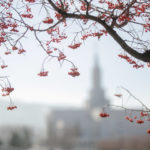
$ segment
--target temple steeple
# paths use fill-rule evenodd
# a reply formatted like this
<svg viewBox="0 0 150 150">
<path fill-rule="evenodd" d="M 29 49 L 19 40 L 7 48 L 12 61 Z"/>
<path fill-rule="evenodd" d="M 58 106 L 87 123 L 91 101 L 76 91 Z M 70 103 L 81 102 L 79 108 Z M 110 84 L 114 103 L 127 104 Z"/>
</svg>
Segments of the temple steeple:
<svg viewBox="0 0 150 150">
<path fill-rule="evenodd" d="M 93 70 L 93 74 L 92 78 L 93 82 L 93 88 L 95 89 L 100 88 L 100 84 L 99 83 L 101 82 L 100 79 L 101 81 L 100 76 L 100 69 L 99 68 L 97 56 L 95 56 L 95 61 Z"/>
<path fill-rule="evenodd" d="M 108 102 L 105 97 L 104 95 L 104 91 L 102 87 L 101 86 L 101 71 L 99 67 L 98 58 L 95 54 L 95 60 L 93 69 L 92 82 L 92 88 L 90 92 L 89 107 L 90 109 L 94 109 L 100 107 L 98 108 L 105 106 L 107 103 L 108 105 Z"/>
</svg>

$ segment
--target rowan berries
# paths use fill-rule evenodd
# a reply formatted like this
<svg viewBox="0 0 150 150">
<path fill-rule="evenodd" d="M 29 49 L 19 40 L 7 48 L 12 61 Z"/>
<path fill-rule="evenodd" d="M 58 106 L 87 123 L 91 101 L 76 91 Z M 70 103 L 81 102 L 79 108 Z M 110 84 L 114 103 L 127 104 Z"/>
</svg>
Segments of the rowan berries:
<svg viewBox="0 0 150 150">
<path fill-rule="evenodd" d="M 42 77 L 48 76 L 48 71 L 41 71 L 38 75 Z"/>
<path fill-rule="evenodd" d="M 43 23 L 48 24 L 52 24 L 53 23 L 53 19 L 49 17 L 46 17 L 44 21 L 43 19 Z"/>
<path fill-rule="evenodd" d="M 10 53 L 12 52 L 8 51 L 4 53 L 6 54 L 4 55 L 7 55 L 12 54 Z"/>
<path fill-rule="evenodd" d="M 7 110 L 10 110 L 17 109 L 17 106 L 9 106 L 8 105 Z"/>
<path fill-rule="evenodd" d="M 35 2 L 35 0 L 24 0 L 27 2 L 31 3 Z"/>
<path fill-rule="evenodd" d="M 107 113 L 100 113 L 99 116 L 103 118 L 104 118 L 111 116 Z"/>
<path fill-rule="evenodd" d="M 144 122 L 144 121 L 140 119 L 141 120 L 137 120 L 136 123 L 139 124 L 143 124 Z"/>
<path fill-rule="evenodd" d="M 4 69 L 5 68 L 9 66 L 7 65 L 1 65 L 1 68 Z"/>
<path fill-rule="evenodd" d="M 66 58 L 66 56 L 61 52 L 60 54 L 59 52 L 58 61 L 60 61 Z"/>
<path fill-rule="evenodd" d="M 18 49 L 15 45 L 14 47 L 13 45 L 12 50 L 17 50 Z"/>
<path fill-rule="evenodd" d="M 122 96 L 122 94 L 114 94 L 114 96 L 117 96 L 115 97 L 121 98 Z"/>
<path fill-rule="evenodd" d="M 79 76 L 80 74 L 77 70 L 77 68 L 71 68 L 70 70 L 72 71 L 67 73 L 73 77 Z"/>
<path fill-rule="evenodd" d="M 21 53 L 27 52 L 23 49 L 19 49 L 18 52 L 18 54 L 23 54 Z"/>
<path fill-rule="evenodd" d="M 150 129 L 149 130 L 148 128 L 147 133 L 150 134 Z"/>
<path fill-rule="evenodd" d="M 143 113 L 143 111 L 140 113 L 141 117 L 148 116 L 148 113 Z"/>
<path fill-rule="evenodd" d="M 70 48 L 75 49 L 79 47 L 80 47 L 81 43 L 77 43 L 77 44 L 67 46 Z"/>
</svg>

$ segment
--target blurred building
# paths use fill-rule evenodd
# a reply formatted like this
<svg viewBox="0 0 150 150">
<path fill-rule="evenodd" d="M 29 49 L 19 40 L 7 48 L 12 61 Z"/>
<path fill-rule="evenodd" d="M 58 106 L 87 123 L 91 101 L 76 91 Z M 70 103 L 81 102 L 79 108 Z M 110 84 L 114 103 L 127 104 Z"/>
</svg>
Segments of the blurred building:
<svg viewBox="0 0 150 150">
<path fill-rule="evenodd" d="M 145 134 L 145 132 L 149 125 L 136 125 L 131 123 L 124 119 L 125 111 L 123 110 L 117 110 L 113 109 L 109 110 L 111 117 L 105 119 L 101 119 L 98 115 L 102 107 L 110 103 L 105 97 L 105 93 L 101 85 L 101 71 L 99 67 L 97 59 L 96 58 L 92 74 L 92 87 L 89 96 L 88 105 L 87 105 L 81 109 L 69 108 L 56 109 L 52 109 L 48 117 L 47 122 L 47 141 L 49 145 L 50 149 L 66 149 L 64 150 L 71 149 L 87 149 L 85 150 L 92 149 L 102 149 L 98 143 L 114 139 L 114 138 L 118 139 L 121 137 L 128 137 Z M 101 145 L 104 147 L 104 144 Z"/>
<path fill-rule="evenodd" d="M 18 102 L 17 105 L 18 107 L 19 108 L 13 111 L 7 111 L 7 109 L 2 109 L 0 111 L 0 150 L 28 150 L 32 148 L 30 147 L 34 148 L 31 150 L 43 150 L 42 148 L 38 149 L 37 146 L 43 141 L 41 140 L 45 138 L 46 120 L 46 116 L 49 111 L 49 106 L 45 105 L 34 104 L 30 104 Z M 4 102 L 1 102 L 1 104 L 2 108 L 7 108 L 8 103 Z"/>
</svg>

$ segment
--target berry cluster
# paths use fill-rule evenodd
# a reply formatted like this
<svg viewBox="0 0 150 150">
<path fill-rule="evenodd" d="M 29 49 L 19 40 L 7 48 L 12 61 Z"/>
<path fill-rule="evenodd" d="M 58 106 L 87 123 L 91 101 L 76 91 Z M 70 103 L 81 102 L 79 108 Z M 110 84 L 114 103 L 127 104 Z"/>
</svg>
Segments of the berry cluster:
<svg viewBox="0 0 150 150">
<path fill-rule="evenodd" d="M 143 124 L 144 122 L 144 120 L 150 121 L 149 115 L 148 112 L 145 112 L 141 111 L 140 114 L 139 119 L 137 119 L 137 116 L 132 117 L 134 118 L 127 116 L 126 115 L 125 119 L 131 122 L 131 123 L 135 121 L 133 120 L 135 120 L 137 124 Z M 150 134 L 150 129 L 149 130 L 148 128 L 147 133 Z M 146 116 L 147 118 L 148 119 L 145 118 Z"/>
<path fill-rule="evenodd" d="M 121 98 L 122 96 L 122 94 L 114 94 L 114 96 L 117 96 L 115 97 Z"/>
<path fill-rule="evenodd" d="M 62 40 L 67 39 L 67 36 L 63 35 L 65 36 L 60 36 L 62 35 L 58 36 L 58 38 L 52 38 L 51 42 L 58 43 L 60 43 Z"/>
<path fill-rule="evenodd" d="M 6 96 L 10 95 L 11 92 L 14 91 L 14 88 L 10 87 L 5 87 L 7 88 L 3 88 L 1 89 L 3 93 L 2 96 Z"/>
<path fill-rule="evenodd" d="M 54 52 L 53 51 L 49 50 L 45 51 L 48 53 L 46 54 L 50 54 Z"/>
<path fill-rule="evenodd" d="M 88 33 L 84 35 L 83 35 L 81 39 L 84 40 L 85 40 L 89 37 L 98 37 L 98 40 L 104 33 L 99 32 L 101 33 L 97 32 L 94 32 L 96 33 Z"/>
<path fill-rule="evenodd" d="M 52 24 L 53 23 L 53 19 L 49 17 L 46 17 L 43 21 L 43 23 L 48 24 Z"/>
<path fill-rule="evenodd" d="M 99 114 L 99 116 L 103 118 L 105 118 L 111 116 L 107 113 L 103 113 L 105 112 Z"/>
<path fill-rule="evenodd" d="M 23 49 L 19 49 L 18 52 L 18 54 L 23 54 L 21 53 L 27 52 Z"/>
<path fill-rule="evenodd" d="M 67 73 L 73 77 L 79 76 L 80 74 L 77 70 L 77 68 L 71 68 L 70 70 L 72 71 Z"/>
<path fill-rule="evenodd" d="M 80 8 L 80 10 L 85 11 L 87 10 L 87 6 L 85 2 L 82 2 L 82 4 Z M 92 7 L 90 6 L 88 6 L 88 11 L 92 9 Z"/>
<path fill-rule="evenodd" d="M 48 76 L 48 71 L 41 71 L 38 75 L 42 77 Z"/>
<path fill-rule="evenodd" d="M 135 123 L 139 124 L 143 124 L 144 122 L 144 121 L 140 119 L 135 121 L 137 122 Z"/>
<path fill-rule="evenodd" d="M 17 50 L 18 49 L 15 45 L 14 47 L 13 45 L 12 50 Z"/>
<path fill-rule="evenodd" d="M 8 55 L 12 53 L 9 51 L 7 51 L 3 54 Z"/>
<path fill-rule="evenodd" d="M 133 119 L 127 116 L 126 115 L 125 119 L 131 122 L 133 122 Z"/>
<path fill-rule="evenodd" d="M 36 1 L 34 0 L 25 0 L 26 2 L 33 3 Z"/>
<path fill-rule="evenodd" d="M 8 105 L 7 110 L 10 110 L 17 109 L 17 106 L 9 106 Z"/>
<path fill-rule="evenodd" d="M 57 20 L 60 20 L 62 17 L 62 15 L 58 13 L 55 13 L 55 18 L 56 16 Z"/>
<path fill-rule="evenodd" d="M 145 65 L 140 65 L 136 63 L 136 62 L 126 55 L 119 54 L 118 56 L 121 58 L 126 60 L 129 64 L 133 65 L 133 68 L 139 69 L 137 68 L 143 68 L 144 66 Z"/>
<path fill-rule="evenodd" d="M 0 37 L 0 43 L 7 41 L 3 38 L 5 37 Z"/>
<path fill-rule="evenodd" d="M 119 2 L 118 4 L 115 4 L 111 2 L 107 1 L 106 4 L 108 4 L 108 9 L 123 9 L 123 3 Z M 100 2 L 101 4 L 101 1 Z"/>
<path fill-rule="evenodd" d="M 140 119 L 138 119 L 137 120 L 137 116 L 132 117 L 134 118 L 127 116 L 125 116 L 125 119 L 132 123 L 135 121 L 133 120 L 135 120 L 137 124 L 143 124 L 144 123 L 144 119 L 146 118 L 141 119 L 142 117 L 148 116 L 150 115 L 146 112 L 145 114 L 142 110 L 140 114 Z M 100 117 L 105 118 L 111 116 L 107 113 L 103 112 L 99 114 Z M 150 129 L 149 130 L 148 128 L 147 133 L 150 134 Z M 150 121 L 150 118 L 148 117 L 147 121 Z"/>
<path fill-rule="evenodd" d="M 3 69 L 8 67 L 8 65 L 1 65 L 2 70 Z"/>
<path fill-rule="evenodd" d="M 60 52 L 58 57 L 58 61 L 64 60 L 66 57 L 62 52 Z"/>
<path fill-rule="evenodd" d="M 69 45 L 68 47 L 74 49 L 78 48 L 79 46 L 80 48 L 81 43 L 77 43 L 73 45 Z"/>
<path fill-rule="evenodd" d="M 47 30 L 47 31 L 48 34 L 52 34 L 53 32 L 53 35 L 55 31 L 57 35 L 58 33 L 59 35 L 59 28 L 51 28 Z"/>
<path fill-rule="evenodd" d="M 150 129 L 149 130 L 148 128 L 147 133 L 150 134 Z"/>
<path fill-rule="evenodd" d="M 23 14 L 21 15 L 23 18 L 27 18 L 32 19 L 33 17 L 33 15 L 31 14 Z"/>
</svg>

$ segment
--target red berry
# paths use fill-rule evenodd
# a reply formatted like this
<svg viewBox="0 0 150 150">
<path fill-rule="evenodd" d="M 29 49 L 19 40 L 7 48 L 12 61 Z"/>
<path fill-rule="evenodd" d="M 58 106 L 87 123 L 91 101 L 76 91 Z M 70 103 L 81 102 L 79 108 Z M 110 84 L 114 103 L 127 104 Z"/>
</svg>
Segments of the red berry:
<svg viewBox="0 0 150 150">
<path fill-rule="evenodd" d="M 131 119 L 127 116 L 125 116 L 125 119 L 127 120 Z"/>
<path fill-rule="evenodd" d="M 122 94 L 114 94 L 114 96 L 117 96 L 115 97 L 121 98 L 122 96 Z"/>
<path fill-rule="evenodd" d="M 148 128 L 147 133 L 150 134 L 150 129 L 149 130 Z"/>
<path fill-rule="evenodd" d="M 99 116 L 103 118 L 111 116 L 109 114 L 105 113 L 100 113 Z"/>
<path fill-rule="evenodd" d="M 145 123 L 144 122 L 144 121 L 140 119 L 141 120 L 137 120 L 136 123 L 141 124 Z"/>
<path fill-rule="evenodd" d="M 43 23 L 49 24 L 53 23 L 53 19 L 49 17 L 47 17 L 44 21 L 43 19 Z"/>
</svg>

